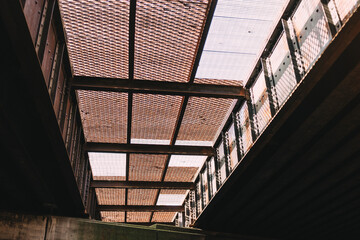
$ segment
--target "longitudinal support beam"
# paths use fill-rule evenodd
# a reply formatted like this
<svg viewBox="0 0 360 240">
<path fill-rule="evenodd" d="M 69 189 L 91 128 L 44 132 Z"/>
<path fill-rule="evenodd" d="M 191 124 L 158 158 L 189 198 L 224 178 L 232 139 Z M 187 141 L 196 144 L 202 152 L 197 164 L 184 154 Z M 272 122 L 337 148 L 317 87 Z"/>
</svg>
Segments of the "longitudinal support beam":
<svg viewBox="0 0 360 240">
<path fill-rule="evenodd" d="M 184 207 L 182 206 L 169 206 L 155 205 L 157 206 L 149 205 L 99 205 L 98 208 L 99 211 L 122 211 L 141 212 L 180 212 L 184 211 Z"/>
<path fill-rule="evenodd" d="M 78 76 L 74 76 L 72 84 L 73 89 L 108 91 L 130 92 L 137 93 L 159 94 L 168 95 L 193 96 L 205 97 L 220 98 L 242 99 L 243 98 L 249 99 L 249 94 L 247 90 L 241 86 L 220 85 L 187 83 L 172 82 L 160 81 L 138 80 L 119 79 L 105 78 Z"/>
<path fill-rule="evenodd" d="M 121 188 L 142 189 L 175 189 L 188 190 L 195 189 L 195 184 L 192 182 L 166 182 L 144 181 L 108 181 L 98 180 L 96 181 L 92 181 L 91 186 L 91 187 L 96 188 Z"/>
<path fill-rule="evenodd" d="M 164 154 L 187 155 L 199 155 L 212 156 L 216 153 L 213 147 L 205 146 L 193 146 L 171 145 L 161 145 L 139 144 L 126 144 L 104 143 L 86 143 L 85 148 L 88 152 L 109 152 L 126 153 L 149 154 Z"/>
</svg>

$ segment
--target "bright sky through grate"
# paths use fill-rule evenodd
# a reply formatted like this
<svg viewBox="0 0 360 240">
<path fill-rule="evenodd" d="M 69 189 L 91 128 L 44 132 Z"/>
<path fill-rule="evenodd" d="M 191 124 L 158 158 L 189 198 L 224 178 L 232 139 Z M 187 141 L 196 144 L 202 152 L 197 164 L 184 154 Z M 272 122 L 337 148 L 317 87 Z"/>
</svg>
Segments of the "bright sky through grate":
<svg viewBox="0 0 360 240">
<path fill-rule="evenodd" d="M 177 206 L 182 205 L 184 200 L 186 196 L 186 194 L 160 194 L 157 203 L 157 205 Z"/>
<path fill-rule="evenodd" d="M 170 159 L 169 166 L 170 167 L 201 167 L 206 159 L 207 157 L 208 156 L 203 156 L 185 155 L 172 155 Z"/>
<path fill-rule="evenodd" d="M 101 153 L 89 152 L 89 159 L 93 175 L 94 176 L 126 176 L 126 154 L 116 153 Z"/>
<path fill-rule="evenodd" d="M 197 72 L 196 78 L 203 78 L 232 80 L 245 81 L 252 70 L 268 39 L 275 25 L 278 21 L 283 11 L 289 0 L 271 0 L 265 1 L 261 0 L 219 0 L 216 7 Z"/>
</svg>

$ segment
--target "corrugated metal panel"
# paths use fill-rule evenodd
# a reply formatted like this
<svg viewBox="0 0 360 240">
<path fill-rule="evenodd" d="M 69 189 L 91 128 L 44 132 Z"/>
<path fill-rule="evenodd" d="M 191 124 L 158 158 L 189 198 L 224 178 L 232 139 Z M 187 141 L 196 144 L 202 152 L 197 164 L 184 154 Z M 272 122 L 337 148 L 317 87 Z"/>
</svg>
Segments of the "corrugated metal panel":
<svg viewBox="0 0 360 240">
<path fill-rule="evenodd" d="M 100 188 L 96 188 L 95 190 L 97 197 L 99 206 L 100 205 L 124 205 L 125 203 L 125 189 L 120 189 Z"/>
<path fill-rule="evenodd" d="M 131 135 L 133 139 L 149 139 L 170 140 L 172 136 L 175 126 L 180 107 L 183 97 L 179 96 L 172 96 L 141 94 L 134 94 L 133 97 L 132 128 L 132 133 Z"/>
<path fill-rule="evenodd" d="M 228 117 L 236 101 L 232 99 L 223 99 L 195 97 L 190 97 L 188 103 L 180 129 L 177 140 L 207 141 L 211 141 L 214 142 L 219 133 L 220 129 L 224 124 Z"/>
<path fill-rule="evenodd" d="M 125 217 L 125 213 L 124 212 L 108 211 L 102 211 L 100 212 L 101 218 L 101 220 L 105 222 L 124 222 Z"/>
<path fill-rule="evenodd" d="M 129 181 L 160 181 L 163 169 L 165 165 L 165 162 L 167 158 L 167 155 L 142 154 L 130 154 L 129 169 Z"/>
<path fill-rule="evenodd" d="M 209 1 L 205 0 L 168 1 L 164 0 L 137 0 L 136 22 L 135 45 L 135 78 L 139 79 L 184 82 L 188 81 L 192 68 L 193 60 L 195 56 L 198 42 L 201 35 L 201 31 L 204 23 Z"/>
<path fill-rule="evenodd" d="M 84 130 L 85 137 L 87 142 L 123 143 L 126 143 L 127 123 L 127 93 L 96 91 L 82 91 L 76 91 L 78 96 L 78 101 L 82 123 Z"/>
<path fill-rule="evenodd" d="M 331 34 L 323 8 L 319 0 L 316 1 L 312 0 L 303 0 L 300 4 L 293 16 L 292 21 L 294 28 L 296 34 L 300 45 L 300 50 L 302 58 L 303 66 L 306 72 L 310 68 L 313 63 L 323 51 L 328 44 L 332 38 Z"/>
<path fill-rule="evenodd" d="M 172 181 L 189 182 L 193 181 L 194 178 L 196 173 L 197 173 L 199 168 L 193 167 L 168 167 L 165 177 L 165 181 Z"/>
<path fill-rule="evenodd" d="M 151 212 L 127 212 L 127 222 L 131 223 L 132 222 L 150 222 Z"/>
<path fill-rule="evenodd" d="M 296 78 L 292 61 L 289 48 L 285 34 L 283 33 L 280 37 L 269 58 L 275 84 L 276 100 L 279 106 L 281 106 L 295 87 L 297 85 Z"/>
<path fill-rule="evenodd" d="M 357 8 L 359 6 L 360 2 L 359 0 L 334 0 L 337 9 L 340 16 L 340 18 L 342 21 L 346 21 L 350 16 Z"/>
<path fill-rule="evenodd" d="M 278 0 L 262 1 L 258 0 L 248 1 L 226 0 L 219 0 L 214 15 L 197 72 L 196 78 L 223 79 L 243 81 L 247 79 L 265 45 L 266 42 L 288 1 L 289 0 Z"/>
<path fill-rule="evenodd" d="M 152 222 L 172 222 L 172 221 L 175 216 L 176 212 L 155 212 L 152 219 Z"/>
<path fill-rule="evenodd" d="M 128 205 L 153 205 L 156 199 L 158 189 L 129 189 L 128 192 Z"/>
<path fill-rule="evenodd" d="M 60 6 L 68 42 L 69 55 L 74 71 L 74 75 L 122 78 L 128 78 L 128 53 L 129 19 L 129 0 L 110 0 L 106 1 L 90 0 L 60 0 Z"/>
</svg>

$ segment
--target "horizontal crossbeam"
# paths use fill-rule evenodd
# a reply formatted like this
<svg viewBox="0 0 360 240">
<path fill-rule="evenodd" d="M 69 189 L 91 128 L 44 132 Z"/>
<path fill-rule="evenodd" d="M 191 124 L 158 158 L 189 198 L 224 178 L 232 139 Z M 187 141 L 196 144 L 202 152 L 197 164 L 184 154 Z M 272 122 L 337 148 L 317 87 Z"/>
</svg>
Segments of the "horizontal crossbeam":
<svg viewBox="0 0 360 240">
<path fill-rule="evenodd" d="M 99 211 L 121 211 L 140 212 L 183 212 L 184 210 L 184 206 L 163 206 L 158 205 L 154 206 L 148 205 L 99 205 L 98 208 Z"/>
<path fill-rule="evenodd" d="M 96 180 L 91 182 L 91 187 L 96 188 L 121 188 L 142 189 L 175 189 L 190 190 L 195 189 L 195 184 L 192 182 L 169 182 L 147 181 L 110 181 Z"/>
<path fill-rule="evenodd" d="M 215 155 L 215 151 L 213 147 L 205 146 L 194 146 L 172 145 L 162 145 L 140 144 L 126 144 L 104 143 L 92 143 L 90 142 L 85 144 L 85 150 L 89 152 L 109 152 L 126 153 L 149 154 L 164 154 L 187 155 L 200 155 L 211 156 Z"/>
<path fill-rule="evenodd" d="M 103 78 L 79 76 L 74 76 L 72 83 L 72 88 L 75 89 L 87 90 L 110 91 L 128 92 L 139 93 L 170 95 L 191 96 L 221 98 L 239 99 L 244 98 L 248 99 L 249 95 L 248 91 L 244 87 L 240 86 L 223 85 L 203 84 L 190 83 L 172 82 L 160 81 L 138 80 L 129 81 L 128 79 L 121 79 Z"/>
</svg>

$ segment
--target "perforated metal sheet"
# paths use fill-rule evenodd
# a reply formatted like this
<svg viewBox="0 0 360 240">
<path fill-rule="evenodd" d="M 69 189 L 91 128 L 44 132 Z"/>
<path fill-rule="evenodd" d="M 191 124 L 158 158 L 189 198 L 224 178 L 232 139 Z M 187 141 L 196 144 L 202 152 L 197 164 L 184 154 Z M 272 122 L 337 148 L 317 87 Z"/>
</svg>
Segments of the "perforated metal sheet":
<svg viewBox="0 0 360 240">
<path fill-rule="evenodd" d="M 171 222 L 175 216 L 176 212 L 155 212 L 152 219 L 152 222 Z"/>
<path fill-rule="evenodd" d="M 151 212 L 127 212 L 127 222 L 131 223 L 132 222 L 150 222 Z"/>
<path fill-rule="evenodd" d="M 228 117 L 236 101 L 231 99 L 212 98 L 190 97 L 187 105 L 178 136 L 178 140 L 210 141 L 214 141 Z"/>
<path fill-rule="evenodd" d="M 96 91 L 86 91 L 80 90 L 77 91 L 78 101 L 82 123 L 84 130 L 85 137 L 87 142 L 121 143 L 126 143 L 127 123 L 127 93 Z"/>
<path fill-rule="evenodd" d="M 134 94 L 133 97 L 132 128 L 132 135 L 131 135 L 133 139 L 143 139 L 170 140 L 172 136 L 175 126 L 180 107 L 183 97 L 179 96 L 158 95 L 146 94 Z"/>
<path fill-rule="evenodd" d="M 156 199 L 157 191 L 159 190 L 155 189 L 129 189 L 128 192 L 128 205 L 153 205 Z"/>
<path fill-rule="evenodd" d="M 194 180 L 195 175 L 198 171 L 199 168 L 193 167 L 168 167 L 165 177 L 165 181 L 173 181 L 186 182 L 190 182 Z"/>
<path fill-rule="evenodd" d="M 128 57 L 129 13 L 129 0 L 111 0 L 107 1 L 89 0 L 61 0 L 59 1 L 68 43 L 69 55 L 74 71 L 74 75 L 122 78 L 128 78 Z"/>
<path fill-rule="evenodd" d="M 334 0 L 337 9 L 340 17 L 342 21 L 346 20 L 352 13 L 358 6 L 359 8 L 360 1 L 358 0 Z"/>
<path fill-rule="evenodd" d="M 95 190 L 97 197 L 99 206 L 100 205 L 124 205 L 125 203 L 125 189 L 120 189 L 100 188 L 96 188 Z"/>
<path fill-rule="evenodd" d="M 130 154 L 129 169 L 129 180 L 134 181 L 160 181 L 162 172 L 165 165 L 165 160 L 166 162 L 167 155 L 142 154 Z"/>
<path fill-rule="evenodd" d="M 101 220 L 105 222 L 124 222 L 125 217 L 125 213 L 124 212 L 110 211 L 102 211 L 100 212 L 101 218 Z"/>
<path fill-rule="evenodd" d="M 205 0 L 165 1 L 167 0 L 138 0 L 137 3 L 135 40 L 135 70 L 134 75 L 136 79 L 168 81 L 184 82 L 188 81 L 192 68 L 192 66 L 201 32 L 204 23 L 209 1 Z"/>
</svg>

